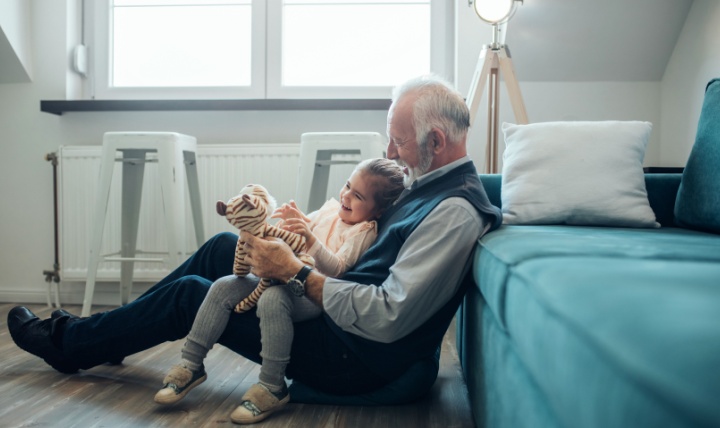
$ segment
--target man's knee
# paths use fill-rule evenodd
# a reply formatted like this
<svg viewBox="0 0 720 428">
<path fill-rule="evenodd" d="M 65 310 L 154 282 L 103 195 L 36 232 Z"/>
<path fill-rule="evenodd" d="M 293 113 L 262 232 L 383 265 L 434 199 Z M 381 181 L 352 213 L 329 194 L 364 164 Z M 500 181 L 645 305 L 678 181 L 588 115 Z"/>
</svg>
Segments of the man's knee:
<svg viewBox="0 0 720 428">
<path fill-rule="evenodd" d="M 221 232 L 208 239 L 207 244 L 209 244 L 216 248 L 228 248 L 233 249 L 236 247 L 239 236 L 237 234 L 230 232 Z"/>
<path fill-rule="evenodd" d="M 210 289 L 211 283 L 206 279 L 200 276 L 194 275 L 187 275 L 175 281 L 170 285 L 177 300 L 188 300 L 196 302 L 199 300 L 201 303 Z"/>
</svg>

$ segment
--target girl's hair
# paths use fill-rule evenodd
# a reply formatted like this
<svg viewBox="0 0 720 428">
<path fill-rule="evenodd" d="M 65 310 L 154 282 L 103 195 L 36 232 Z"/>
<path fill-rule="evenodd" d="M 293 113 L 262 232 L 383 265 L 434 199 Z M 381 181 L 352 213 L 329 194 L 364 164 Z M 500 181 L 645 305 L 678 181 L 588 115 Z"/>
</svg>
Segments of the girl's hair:
<svg viewBox="0 0 720 428">
<path fill-rule="evenodd" d="M 361 161 L 354 170 L 366 173 L 375 178 L 375 183 L 373 183 L 374 197 L 377 209 L 381 212 L 390 207 L 399 196 L 405 188 L 403 182 L 404 178 L 404 174 L 401 167 L 394 161 L 384 158 L 378 158 Z"/>
</svg>

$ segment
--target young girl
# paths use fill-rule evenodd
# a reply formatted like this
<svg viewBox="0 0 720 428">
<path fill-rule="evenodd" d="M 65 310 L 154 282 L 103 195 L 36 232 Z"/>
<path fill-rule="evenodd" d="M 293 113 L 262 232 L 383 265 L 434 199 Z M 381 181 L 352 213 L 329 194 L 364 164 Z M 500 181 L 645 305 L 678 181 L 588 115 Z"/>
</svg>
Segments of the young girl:
<svg viewBox="0 0 720 428">
<path fill-rule="evenodd" d="M 278 226 L 306 237 L 307 253 L 314 258 L 318 270 L 328 276 L 337 277 L 353 266 L 360 256 L 375 240 L 377 233 L 376 219 L 392 204 L 402 191 L 404 174 L 396 162 L 386 159 L 371 159 L 359 163 L 340 192 L 339 201 L 331 199 L 318 210 L 306 216 L 292 202 L 277 209 L 271 217 L 281 219 Z M 322 310 L 305 297 L 297 297 L 283 284 L 266 289 L 258 301 L 257 308 L 262 338 L 260 382 L 252 386 L 242 398 L 242 404 L 230 415 L 234 423 L 252 423 L 260 421 L 285 405 L 290 399 L 284 377 L 289 360 L 293 336 L 293 323 L 319 316 Z M 252 292 L 258 279 L 253 276 L 245 278 L 231 275 L 219 279 L 212 285 L 196 317 L 181 354 L 182 362 L 172 367 L 163 381 L 165 385 L 155 396 L 155 402 L 162 404 L 172 404 L 182 399 L 189 391 L 207 378 L 203 363 L 204 358 L 221 335 L 236 304 Z"/>
</svg>

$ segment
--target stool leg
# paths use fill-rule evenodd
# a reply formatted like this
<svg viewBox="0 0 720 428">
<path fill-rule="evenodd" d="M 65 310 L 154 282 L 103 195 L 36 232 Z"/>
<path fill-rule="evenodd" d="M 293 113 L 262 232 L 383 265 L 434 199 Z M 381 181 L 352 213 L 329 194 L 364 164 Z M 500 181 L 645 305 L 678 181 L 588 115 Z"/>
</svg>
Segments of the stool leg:
<svg viewBox="0 0 720 428">
<path fill-rule="evenodd" d="M 114 149 L 103 149 L 97 192 L 95 213 L 93 218 L 94 224 L 90 245 L 88 264 L 88 270 L 81 314 L 82 318 L 90 315 L 98 267 L 100 260 L 100 254 L 107 208 L 109 198 L 116 153 Z"/>
<path fill-rule="evenodd" d="M 309 198 L 307 210 L 308 213 L 317 210 L 325 203 L 327 195 L 330 167 L 330 165 L 324 162 L 332 160 L 332 152 L 328 150 L 318 150 L 317 154 L 312 177 L 312 184 L 309 193 Z"/>
<path fill-rule="evenodd" d="M 121 213 L 121 257 L 130 259 L 135 257 L 137 245 L 143 177 L 144 177 L 146 150 L 131 150 L 125 149 L 123 153 Z M 120 292 L 121 304 L 124 305 L 128 303 L 132 287 L 134 268 L 134 261 L 130 260 L 121 261 Z M 129 161 L 129 159 L 140 159 L 136 161 Z"/>
<path fill-rule="evenodd" d="M 165 221 L 169 259 L 170 264 L 172 269 L 178 267 L 185 254 L 185 207 L 184 199 L 185 193 L 184 185 L 185 183 L 183 161 L 184 157 L 180 148 L 176 148 L 166 145 L 158 148 L 159 170 L 163 207 L 165 215 Z"/>
<path fill-rule="evenodd" d="M 193 152 L 184 151 L 183 153 L 191 208 L 193 217 L 194 227 L 197 247 L 199 247 L 205 242 L 199 186 L 196 158 L 196 154 Z"/>
<path fill-rule="evenodd" d="M 295 201 L 299 208 L 306 213 L 312 212 L 308 210 L 313 177 L 315 170 L 315 160 L 317 153 L 310 146 L 310 144 L 301 144 L 301 149 L 299 159 L 298 178 L 295 197 Z"/>
</svg>

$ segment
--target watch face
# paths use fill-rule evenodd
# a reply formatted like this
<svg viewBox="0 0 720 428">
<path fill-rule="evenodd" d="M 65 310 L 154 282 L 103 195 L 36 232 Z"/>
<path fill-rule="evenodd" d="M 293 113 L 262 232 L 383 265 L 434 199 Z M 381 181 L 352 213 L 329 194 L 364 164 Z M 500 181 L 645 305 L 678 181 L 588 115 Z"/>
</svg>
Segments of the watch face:
<svg viewBox="0 0 720 428">
<path fill-rule="evenodd" d="M 297 296 L 303 296 L 305 293 L 304 285 L 298 280 L 294 278 L 291 278 L 287 284 L 291 292 Z"/>
</svg>

